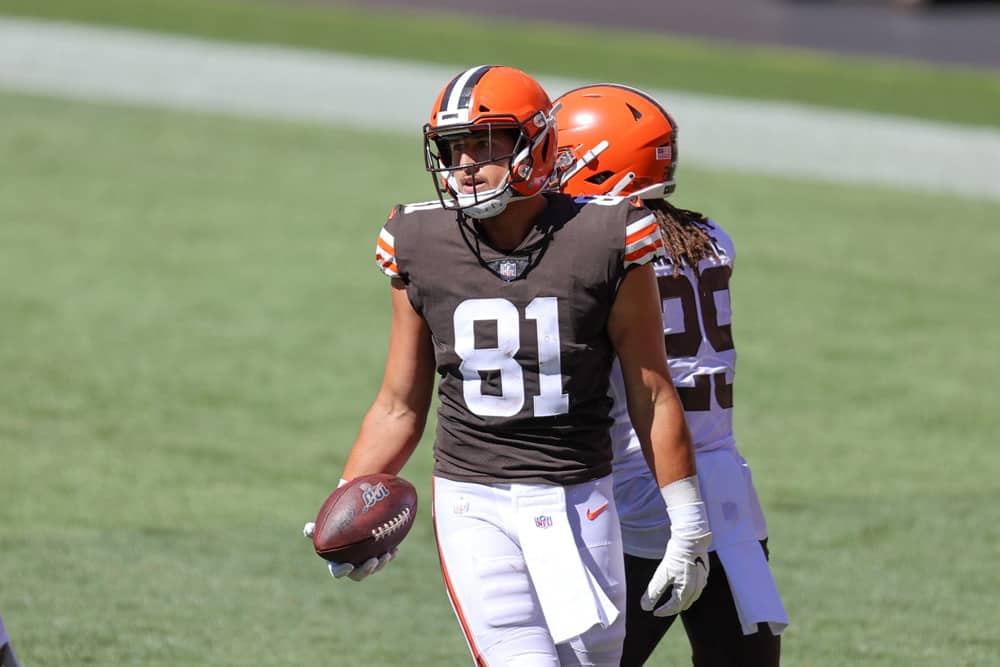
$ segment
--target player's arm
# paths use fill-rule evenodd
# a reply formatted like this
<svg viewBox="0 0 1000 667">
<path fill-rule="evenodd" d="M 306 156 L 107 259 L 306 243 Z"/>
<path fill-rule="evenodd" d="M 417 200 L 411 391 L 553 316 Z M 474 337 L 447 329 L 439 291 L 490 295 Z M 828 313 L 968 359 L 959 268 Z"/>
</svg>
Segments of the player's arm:
<svg viewBox="0 0 1000 667">
<path fill-rule="evenodd" d="M 362 421 L 361 427 L 347 460 L 342 479 L 349 480 L 365 474 L 383 473 L 398 474 L 416 447 L 424 430 L 433 392 L 434 356 L 430 332 L 424 320 L 412 307 L 402 281 L 394 277 L 391 290 L 392 318 L 390 339 L 382 384 L 377 395 Z"/>
<path fill-rule="evenodd" d="M 397 475 L 417 445 L 422 434 L 430 404 L 433 385 L 434 360 L 430 334 L 423 319 L 413 310 L 401 280 L 395 277 L 392 281 L 391 300 L 393 313 L 389 346 L 381 388 L 364 418 L 342 474 L 342 480 L 350 480 L 362 475 L 386 472 Z M 377 558 L 372 558 L 357 567 L 349 563 L 328 562 L 329 572 L 336 578 L 348 577 L 359 582 L 385 567 L 396 556 L 394 549 Z M 308 522 L 303 529 L 304 536 L 311 538 L 315 529 L 314 522 Z"/>
<path fill-rule="evenodd" d="M 695 467 L 690 435 L 685 422 L 683 409 L 670 378 L 664 344 L 661 308 L 654 270 L 650 263 L 628 272 L 622 282 L 609 319 L 609 334 L 620 360 L 626 392 L 629 415 L 642 447 L 643 453 L 660 487 L 695 474 Z"/>
<path fill-rule="evenodd" d="M 630 271 L 623 280 L 609 319 L 609 334 L 618 354 L 623 374 L 630 417 L 649 465 L 660 487 L 671 523 L 671 534 L 664 557 L 651 579 L 640 602 L 642 608 L 661 616 L 677 614 L 695 602 L 707 582 L 709 566 L 707 549 L 711 541 L 706 508 L 700 496 L 691 440 L 680 402 L 670 378 L 663 339 L 661 307 L 653 266 L 647 263 Z M 660 601 L 666 592 L 670 594 L 664 602 Z"/>
</svg>

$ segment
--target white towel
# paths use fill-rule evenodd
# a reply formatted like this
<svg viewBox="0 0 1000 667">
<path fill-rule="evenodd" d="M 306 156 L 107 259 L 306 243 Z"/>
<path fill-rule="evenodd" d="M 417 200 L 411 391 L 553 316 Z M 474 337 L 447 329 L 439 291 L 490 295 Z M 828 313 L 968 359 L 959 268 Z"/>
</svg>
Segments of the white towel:
<svg viewBox="0 0 1000 667">
<path fill-rule="evenodd" d="M 769 624 L 772 634 L 780 635 L 789 623 L 787 615 L 762 548 L 757 541 L 719 548 L 716 551 L 725 569 L 736 607 L 743 633 L 747 635 L 757 633 L 757 623 L 765 622 Z"/>
<path fill-rule="evenodd" d="M 706 503 L 713 539 L 710 549 L 716 550 L 725 569 L 744 634 L 757 633 L 757 623 L 768 622 L 773 634 L 781 634 L 789 621 L 763 550 L 759 543 L 758 524 L 762 524 L 762 516 L 752 483 L 744 468 L 745 463 L 735 450 L 729 448 L 697 454 L 696 460 L 703 499 Z"/>
<path fill-rule="evenodd" d="M 510 489 L 515 496 L 517 530 L 526 564 L 539 599 L 540 605 L 554 643 L 559 644 L 578 636 L 597 624 L 607 627 L 617 619 L 619 611 L 581 560 L 568 518 L 565 490 L 560 486 L 543 487 L 512 484 Z"/>
</svg>

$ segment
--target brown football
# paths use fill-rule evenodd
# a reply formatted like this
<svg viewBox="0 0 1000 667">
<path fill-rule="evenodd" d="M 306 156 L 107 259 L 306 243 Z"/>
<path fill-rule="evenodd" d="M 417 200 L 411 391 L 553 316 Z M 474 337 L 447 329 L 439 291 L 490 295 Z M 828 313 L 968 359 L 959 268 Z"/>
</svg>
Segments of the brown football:
<svg viewBox="0 0 1000 667">
<path fill-rule="evenodd" d="M 414 486 L 406 480 L 394 475 L 382 473 L 357 477 L 333 491 L 323 504 L 316 518 L 313 539 L 315 551 L 320 557 L 334 562 L 360 565 L 370 558 L 380 556 L 397 546 L 409 531 L 416 517 L 417 495 Z"/>
</svg>

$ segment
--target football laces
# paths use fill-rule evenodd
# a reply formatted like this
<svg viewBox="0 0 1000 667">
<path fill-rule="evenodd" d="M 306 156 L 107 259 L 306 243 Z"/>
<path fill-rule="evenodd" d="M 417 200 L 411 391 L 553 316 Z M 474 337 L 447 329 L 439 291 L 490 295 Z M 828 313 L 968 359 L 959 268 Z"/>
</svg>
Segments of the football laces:
<svg viewBox="0 0 1000 667">
<path fill-rule="evenodd" d="M 407 524 L 410 519 L 411 511 L 409 507 L 404 507 L 397 515 L 381 525 L 372 529 L 372 535 L 376 542 L 381 540 L 395 532 Z"/>
</svg>

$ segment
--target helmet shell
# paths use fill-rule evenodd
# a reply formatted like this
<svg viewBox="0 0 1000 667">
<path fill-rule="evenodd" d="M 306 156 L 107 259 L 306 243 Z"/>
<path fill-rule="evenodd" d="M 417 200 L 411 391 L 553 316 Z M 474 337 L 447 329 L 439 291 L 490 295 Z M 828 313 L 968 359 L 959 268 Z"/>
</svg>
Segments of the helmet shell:
<svg viewBox="0 0 1000 667">
<path fill-rule="evenodd" d="M 597 84 L 574 89 L 557 98 L 558 154 L 557 173 L 562 191 L 575 196 L 616 194 L 621 195 L 652 192 L 661 197 L 673 192 L 677 153 L 677 126 L 671 115 L 654 98 L 637 89 L 615 84 Z"/>
<path fill-rule="evenodd" d="M 514 196 L 529 197 L 540 193 L 551 179 L 555 163 L 556 126 L 552 113 L 552 102 L 540 84 L 521 70 L 506 66 L 484 65 L 467 69 L 453 78 L 438 95 L 432 108 L 429 123 L 424 127 L 425 144 L 451 132 L 472 131 L 478 129 L 515 129 L 521 133 L 521 140 L 511 162 L 511 178 L 508 186 Z M 439 166 L 434 169 L 429 161 L 428 168 L 439 173 L 443 171 Z"/>
</svg>

